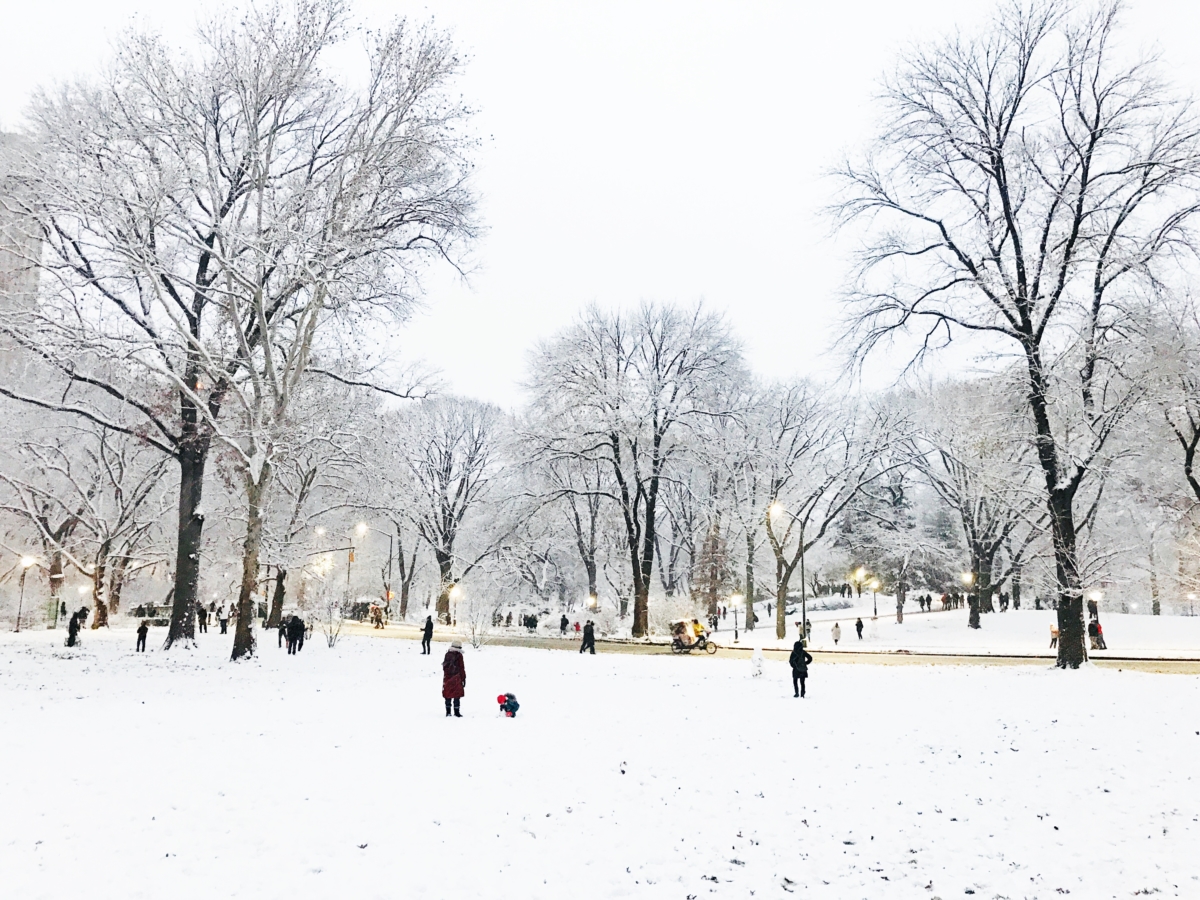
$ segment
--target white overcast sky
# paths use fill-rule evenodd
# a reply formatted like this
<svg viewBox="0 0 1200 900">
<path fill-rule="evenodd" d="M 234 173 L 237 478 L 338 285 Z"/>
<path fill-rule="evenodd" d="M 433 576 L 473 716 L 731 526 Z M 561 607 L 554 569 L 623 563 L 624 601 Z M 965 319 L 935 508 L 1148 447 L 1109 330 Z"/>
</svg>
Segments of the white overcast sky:
<svg viewBox="0 0 1200 900">
<path fill-rule="evenodd" d="M 727 313 L 758 372 L 771 377 L 825 373 L 834 363 L 823 353 L 835 338 L 837 292 L 847 266 L 820 213 L 830 188 L 822 173 L 872 131 L 872 99 L 879 77 L 908 42 L 986 17 L 993 4 L 979 0 L 883 2 L 658 2 L 507 2 L 476 0 L 407 3 L 359 0 L 355 10 L 367 23 L 381 23 L 398 14 L 434 20 L 450 30 L 471 60 L 460 87 L 479 112 L 475 124 L 482 141 L 476 176 L 487 232 L 476 252 L 477 269 L 467 285 L 447 276 L 428 279 L 427 308 L 400 336 L 405 353 L 434 363 L 452 390 L 510 407 L 519 403 L 527 348 L 569 322 L 587 301 L 626 306 L 644 299 L 706 303 Z M 185 0 L 4 0 L 0 32 L 0 128 L 15 127 L 31 88 L 93 70 L 107 54 L 109 39 L 136 17 L 181 42 L 214 4 Z M 1200 88 L 1200 4 L 1178 0 L 1130 0 L 1125 17 L 1131 42 L 1161 49 L 1173 77 L 1190 92 Z"/>
</svg>

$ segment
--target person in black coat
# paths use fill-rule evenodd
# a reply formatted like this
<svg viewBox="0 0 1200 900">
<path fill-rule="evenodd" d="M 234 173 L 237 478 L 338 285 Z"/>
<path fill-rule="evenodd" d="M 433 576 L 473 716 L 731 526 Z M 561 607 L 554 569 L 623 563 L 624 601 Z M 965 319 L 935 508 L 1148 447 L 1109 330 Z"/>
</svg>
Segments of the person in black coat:
<svg viewBox="0 0 1200 900">
<path fill-rule="evenodd" d="M 806 651 L 803 640 L 797 640 L 790 655 L 789 660 L 792 670 L 794 697 L 805 697 L 805 682 L 808 672 L 808 666 L 813 660 L 812 656 Z"/>
<path fill-rule="evenodd" d="M 583 629 L 583 639 L 581 645 L 580 653 L 588 651 L 595 656 L 595 643 L 594 626 L 592 621 L 588 620 Z"/>
<path fill-rule="evenodd" d="M 287 628 L 288 622 L 281 616 L 277 631 L 278 643 L 278 647 L 282 649 L 287 633 Z"/>
<path fill-rule="evenodd" d="M 304 622 L 297 616 L 293 615 L 287 625 L 286 633 L 287 637 L 287 648 L 288 654 L 295 654 L 302 647 L 304 632 Z"/>
<path fill-rule="evenodd" d="M 434 627 L 431 616 L 427 616 L 427 618 L 423 628 L 421 646 L 422 644 L 422 655 L 428 655 L 431 653 L 431 640 L 433 635 Z"/>
<path fill-rule="evenodd" d="M 208 611 L 202 604 L 197 607 L 196 613 L 198 629 L 198 633 L 207 633 Z"/>
<path fill-rule="evenodd" d="M 67 648 L 76 646 L 82 621 L 87 618 L 85 612 L 82 617 L 78 611 L 71 615 L 68 626 L 68 635 L 66 644 Z"/>
<path fill-rule="evenodd" d="M 137 630 L 137 637 L 136 652 L 144 652 L 149 628 L 147 621 L 143 620 L 140 624 Z"/>
<path fill-rule="evenodd" d="M 569 621 L 565 614 L 561 616 L 560 625 L 560 636 L 566 636 L 569 623 Z"/>
<path fill-rule="evenodd" d="M 863 623 L 861 618 L 858 618 L 855 624 L 855 628 L 857 633 L 858 639 L 861 640 L 864 627 Z"/>
</svg>

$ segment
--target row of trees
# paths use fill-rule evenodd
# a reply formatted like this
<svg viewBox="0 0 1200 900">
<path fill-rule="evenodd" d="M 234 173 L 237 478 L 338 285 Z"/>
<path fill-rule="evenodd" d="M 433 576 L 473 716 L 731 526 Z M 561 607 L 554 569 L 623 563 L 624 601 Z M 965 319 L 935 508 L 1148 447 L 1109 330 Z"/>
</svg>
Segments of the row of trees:
<svg viewBox="0 0 1200 900">
<path fill-rule="evenodd" d="M 630 313 L 587 309 L 576 324 L 538 347 L 530 365 L 530 404 L 516 413 L 450 395 L 392 404 L 372 389 L 311 377 L 297 396 L 288 442 L 272 456 L 274 490 L 256 513 L 260 531 L 253 546 L 245 540 L 247 488 L 237 455 L 221 454 L 203 489 L 219 518 L 200 547 L 220 602 L 253 603 L 259 591 L 271 594 L 268 625 L 277 623 L 285 603 L 312 589 L 381 597 L 396 618 L 407 618 L 420 600 L 445 622 L 457 615 L 456 587 L 484 601 L 474 612 L 488 619 L 505 604 L 557 611 L 589 606 L 642 635 L 652 630 L 652 609 L 664 616 L 712 613 L 736 592 L 746 598 L 748 626 L 769 602 L 781 637 L 788 606 L 841 585 L 861 566 L 902 604 L 910 591 L 955 589 L 966 571 L 985 611 L 996 592 L 1056 595 L 1057 562 L 1027 416 L 1012 398 L 1013 373 L 889 392 L 864 403 L 832 387 L 805 382 L 765 385 L 747 372 L 729 327 L 705 309 L 647 304 Z M 98 610 L 117 606 L 126 579 L 141 572 L 170 573 L 176 535 L 169 526 L 179 484 L 169 458 L 133 434 L 12 404 L 2 471 L 7 534 L 46 561 L 52 591 L 70 569 L 87 575 Z M 1188 549 L 1196 540 L 1196 508 L 1188 447 L 1177 435 L 1190 402 L 1162 368 L 1085 482 L 1087 503 L 1075 544 L 1081 584 L 1159 613 L 1162 596 L 1176 609 L 1197 584 Z M 1150 350 L 1159 360 L 1182 347 L 1167 343 Z M 1184 372 L 1191 356 L 1175 357 Z"/>
<path fill-rule="evenodd" d="M 308 590 L 376 593 L 403 618 L 418 595 L 443 619 L 489 616 L 517 596 L 538 610 L 586 606 L 647 635 L 658 616 L 713 611 L 740 592 L 750 626 L 769 602 L 782 638 L 787 606 L 867 568 L 902 605 L 909 591 L 948 589 L 965 569 L 985 611 L 995 591 L 1053 593 L 1059 602 L 1062 666 L 1083 661 L 1083 592 L 1103 583 L 1131 603 L 1144 583 L 1153 609 L 1190 592 L 1200 483 L 1193 464 L 1200 441 L 1200 325 L 1188 290 L 1191 216 L 1200 197 L 1200 131 L 1190 105 L 1156 79 L 1152 60 L 1123 62 L 1113 47 L 1118 7 L 1082 11 L 1052 0 L 1004 5 L 990 30 L 919 48 L 898 65 L 878 143 L 842 169 L 841 222 L 864 247 L 848 304 L 855 363 L 888 345 L 914 362 L 907 387 L 871 397 L 827 382 L 765 383 L 752 374 L 725 319 L 704 307 L 648 303 L 620 313 L 592 306 L 532 352 L 525 408 L 512 412 L 445 395 L 417 372 L 402 370 L 371 340 L 409 314 L 426 264 L 461 266 L 477 232 L 471 188 L 469 110 L 451 91 L 459 60 L 445 35 L 401 21 L 367 42 L 364 85 L 353 90 L 326 75 L 322 62 L 350 30 L 350 18 L 337 0 L 215 19 L 189 54 L 142 33 L 126 36 L 103 79 L 35 96 L 27 135 L 1 144 L 4 210 L 3 410 L 10 425 L 0 445 L 0 507 L 8 547 L 41 560 L 56 605 L 71 570 L 86 575 L 100 622 L 131 580 L 162 586 L 172 612 L 167 644 L 194 639 L 194 608 L 213 594 L 239 609 L 234 659 L 253 653 L 255 597 L 271 588 L 269 625 Z M 918 365 L 961 339 L 986 370 L 968 381 L 921 381 Z"/>
</svg>

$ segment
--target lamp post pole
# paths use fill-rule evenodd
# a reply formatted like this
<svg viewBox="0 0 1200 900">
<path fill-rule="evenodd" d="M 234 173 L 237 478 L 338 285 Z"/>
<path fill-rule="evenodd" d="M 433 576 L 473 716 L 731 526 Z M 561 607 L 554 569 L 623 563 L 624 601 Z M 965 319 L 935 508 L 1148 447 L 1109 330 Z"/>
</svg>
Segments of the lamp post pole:
<svg viewBox="0 0 1200 900">
<path fill-rule="evenodd" d="M 23 567 L 19 581 L 20 585 L 19 604 L 15 631 L 20 633 L 20 621 L 23 609 L 23 598 L 27 568 Z"/>
<path fill-rule="evenodd" d="M 20 632 L 20 622 L 23 609 L 23 599 L 26 576 L 29 568 L 36 563 L 36 559 L 29 557 L 22 557 L 21 564 L 22 569 L 20 578 L 19 599 L 18 611 L 15 632 Z"/>
</svg>

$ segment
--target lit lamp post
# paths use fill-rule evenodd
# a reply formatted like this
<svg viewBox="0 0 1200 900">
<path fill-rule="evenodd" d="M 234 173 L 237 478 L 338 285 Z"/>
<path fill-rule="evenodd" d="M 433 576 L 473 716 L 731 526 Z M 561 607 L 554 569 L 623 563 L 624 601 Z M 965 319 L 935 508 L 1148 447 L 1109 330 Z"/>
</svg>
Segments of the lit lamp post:
<svg viewBox="0 0 1200 900">
<path fill-rule="evenodd" d="M 744 601 L 744 595 L 737 593 L 731 596 L 730 601 L 734 610 L 735 622 L 734 643 L 738 642 L 739 638 L 738 621 L 738 609 Z"/>
<path fill-rule="evenodd" d="M 463 590 L 457 585 L 453 585 L 448 593 L 452 604 L 452 626 L 457 627 L 457 607 Z"/>
<path fill-rule="evenodd" d="M 36 564 L 36 559 L 28 556 L 23 556 L 20 561 L 21 566 L 19 604 L 15 632 L 20 632 L 20 620 L 23 608 L 23 598 L 26 575 L 30 567 Z"/>
<path fill-rule="evenodd" d="M 1189 614 L 1194 614 L 1194 603 L 1198 596 L 1194 593 L 1188 593 L 1187 598 L 1189 601 Z"/>
<path fill-rule="evenodd" d="M 880 586 L 880 582 L 876 579 L 873 579 L 869 586 L 871 588 L 873 595 L 873 617 L 876 618 L 878 614 L 877 609 L 877 592 Z"/>
</svg>

